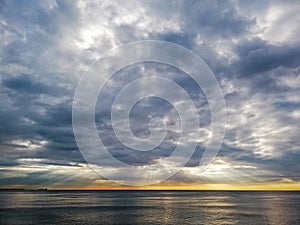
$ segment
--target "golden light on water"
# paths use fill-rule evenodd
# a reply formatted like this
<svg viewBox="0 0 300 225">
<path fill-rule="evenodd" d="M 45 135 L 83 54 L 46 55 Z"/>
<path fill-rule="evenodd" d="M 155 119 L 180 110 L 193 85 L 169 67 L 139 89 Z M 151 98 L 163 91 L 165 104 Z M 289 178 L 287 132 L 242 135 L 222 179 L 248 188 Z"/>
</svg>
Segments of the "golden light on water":
<svg viewBox="0 0 300 225">
<path fill-rule="evenodd" d="M 286 190 L 293 191 L 300 190 L 300 182 L 296 182 L 283 180 L 278 182 L 262 183 L 230 183 L 232 184 L 224 183 L 207 184 L 193 183 L 187 183 L 172 181 L 167 181 L 160 184 L 153 185 L 149 186 L 141 186 L 137 187 L 131 186 L 122 186 L 118 184 L 108 181 L 104 184 L 96 184 L 85 186 L 81 186 L 80 188 L 76 187 L 56 187 L 53 189 L 80 190 L 183 190 L 187 191 L 200 190 L 218 190 L 222 191 L 223 190 L 228 191 L 232 190 L 241 191 L 251 191 L 260 190 L 264 191 L 268 190 L 272 191 L 273 190 Z"/>
</svg>

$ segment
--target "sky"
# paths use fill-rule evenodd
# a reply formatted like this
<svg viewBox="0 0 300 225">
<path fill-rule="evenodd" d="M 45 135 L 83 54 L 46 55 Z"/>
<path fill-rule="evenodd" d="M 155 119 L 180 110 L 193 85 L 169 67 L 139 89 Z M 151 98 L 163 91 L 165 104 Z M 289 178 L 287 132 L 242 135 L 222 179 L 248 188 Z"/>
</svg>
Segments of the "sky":
<svg viewBox="0 0 300 225">
<path fill-rule="evenodd" d="M 2 1 L 0 3 L 0 115 L 0 188 L 35 188 L 46 187 L 54 189 L 232 189 L 300 189 L 300 125 L 300 4 L 298 0 L 290 1 L 191 1 L 54 1 Z M 137 137 L 147 137 L 149 133 L 149 118 L 162 117 L 167 127 L 166 137 L 159 147 L 148 152 L 139 152 L 125 147 L 117 138 L 112 127 L 110 108 L 119 91 L 127 84 L 140 77 L 159 76 L 171 79 L 184 88 L 196 105 L 202 132 L 193 155 L 189 162 L 174 175 L 162 183 L 145 187 L 125 187 L 95 173 L 85 160 L 77 147 L 72 125 L 72 103 L 78 83 L 91 64 L 109 50 L 128 43 L 142 40 L 159 40 L 178 44 L 192 51 L 204 60 L 216 77 L 222 90 L 226 105 L 227 119 L 225 135 L 218 154 L 205 171 L 201 170 L 199 163 L 209 136 L 211 117 L 209 105 L 203 92 L 188 75 L 176 68 L 161 63 L 147 62 L 130 65 L 117 72 L 105 86 L 97 102 L 95 120 L 100 139 L 112 155 L 119 160 L 133 166 L 147 165 L 167 157 L 174 151 L 180 135 L 179 126 L 179 117 L 174 107 L 163 99 L 149 98 L 140 101 L 131 111 L 130 120 L 132 131 Z M 96 166 L 101 170 L 120 174 L 119 180 L 129 179 L 130 175 L 121 167 L 114 168 L 104 162 L 100 162 Z M 136 91 L 152 90 L 163 93 L 165 89 L 144 84 Z"/>
</svg>

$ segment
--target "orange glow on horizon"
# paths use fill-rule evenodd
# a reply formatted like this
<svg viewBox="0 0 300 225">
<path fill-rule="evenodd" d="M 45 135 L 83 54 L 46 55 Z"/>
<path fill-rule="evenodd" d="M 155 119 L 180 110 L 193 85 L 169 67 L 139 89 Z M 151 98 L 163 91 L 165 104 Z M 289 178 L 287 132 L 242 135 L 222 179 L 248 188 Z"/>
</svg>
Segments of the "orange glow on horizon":
<svg viewBox="0 0 300 225">
<path fill-rule="evenodd" d="M 270 190 L 281 190 L 300 191 L 300 182 L 286 182 L 278 181 L 280 182 L 260 183 L 243 183 L 221 184 L 222 183 L 214 184 L 185 183 L 172 181 L 171 183 L 170 181 L 159 184 L 148 186 L 123 186 L 116 183 L 110 182 L 104 185 L 96 184 L 86 186 L 76 187 L 54 187 L 48 189 L 57 190 L 188 190 L 203 190 L 207 191 L 212 190 L 228 191 L 233 190 L 233 191 Z"/>
</svg>

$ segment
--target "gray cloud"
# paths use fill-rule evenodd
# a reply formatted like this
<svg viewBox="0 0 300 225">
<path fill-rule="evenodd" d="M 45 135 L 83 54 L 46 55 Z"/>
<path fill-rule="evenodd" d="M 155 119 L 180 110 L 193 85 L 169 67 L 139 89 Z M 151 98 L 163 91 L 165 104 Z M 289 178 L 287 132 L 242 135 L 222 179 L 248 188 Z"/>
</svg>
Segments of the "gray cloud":
<svg viewBox="0 0 300 225">
<path fill-rule="evenodd" d="M 236 180 L 259 181 L 267 181 L 285 178 L 299 180 L 299 123 L 299 88 L 300 46 L 296 37 L 299 32 L 297 21 L 299 9 L 291 1 L 284 5 L 276 1 L 254 1 L 247 3 L 243 1 L 136 1 L 130 2 L 118 1 L 110 2 L 30 1 L 0 1 L 0 32 L 0 116 L 1 186 L 17 185 L 59 185 L 80 183 L 95 184 L 96 177 L 87 169 L 84 160 L 77 148 L 72 128 L 72 99 L 79 78 L 92 62 L 112 47 L 137 40 L 154 39 L 169 41 L 182 45 L 192 50 L 204 59 L 215 73 L 223 89 L 228 109 L 228 126 L 223 146 L 210 172 L 220 173 L 219 177 L 201 175 L 197 170 L 205 144 L 205 134 L 201 139 L 196 151 L 184 171 L 178 175 L 176 179 L 194 181 L 210 180 L 216 182 L 229 177 Z M 178 135 L 176 124 L 178 117 L 173 108 L 164 101 L 155 99 L 143 100 L 132 110 L 131 121 L 133 132 L 138 136 L 147 136 L 149 132 L 148 126 L 149 116 L 158 116 L 168 119 L 168 134 L 163 145 L 159 148 L 149 152 L 137 152 L 125 148 L 116 138 L 111 126 L 110 115 L 110 108 L 114 99 L 123 86 L 138 77 L 156 74 L 172 79 L 184 88 L 191 96 L 197 105 L 202 129 L 208 129 L 210 125 L 210 117 L 209 106 L 199 87 L 185 75 L 176 69 L 159 65 L 145 63 L 129 67 L 118 73 L 106 87 L 101 99 L 97 103 L 95 120 L 102 140 L 108 147 L 111 153 L 121 161 L 136 165 L 149 164 L 160 158 L 167 157 L 174 149 Z M 273 14 L 274 19 L 270 20 L 270 7 L 283 9 L 290 13 Z M 281 37 L 274 35 L 274 30 L 280 28 Z"/>
<path fill-rule="evenodd" d="M 248 41 L 241 41 L 236 47 L 236 51 L 240 59 L 237 66 L 239 69 L 239 75 L 242 77 L 250 76 L 254 74 L 259 74 L 279 67 L 296 68 L 300 66 L 299 58 L 300 56 L 300 44 L 295 44 L 291 45 L 289 44 L 283 44 L 277 45 L 271 44 L 266 41 L 259 39 L 255 39 Z"/>
<path fill-rule="evenodd" d="M 1 82 L 5 85 L 4 86 L 10 89 L 17 91 L 18 93 L 31 94 L 46 94 L 50 95 L 55 96 L 62 94 L 64 94 L 63 90 L 56 86 L 52 87 L 46 84 L 33 80 L 32 79 L 29 74 L 22 74 L 22 75 L 9 79 L 5 79 Z"/>
</svg>

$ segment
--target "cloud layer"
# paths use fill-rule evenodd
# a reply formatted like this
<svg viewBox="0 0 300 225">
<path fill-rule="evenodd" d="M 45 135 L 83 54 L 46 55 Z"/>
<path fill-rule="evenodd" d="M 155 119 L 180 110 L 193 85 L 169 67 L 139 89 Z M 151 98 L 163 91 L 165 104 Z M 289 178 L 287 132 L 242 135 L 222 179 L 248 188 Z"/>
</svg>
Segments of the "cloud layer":
<svg viewBox="0 0 300 225">
<path fill-rule="evenodd" d="M 142 63 L 130 66 L 120 71 L 108 82 L 96 108 L 96 124 L 101 138 L 112 154 L 121 161 L 135 165 L 149 164 L 171 154 L 178 141 L 180 124 L 178 115 L 172 106 L 160 99 L 144 99 L 131 112 L 131 124 L 135 135 L 142 137 L 149 135 L 148 123 L 150 117 L 160 117 L 166 120 L 168 131 L 165 141 L 160 147 L 149 152 L 138 152 L 125 148 L 116 138 L 112 129 L 110 118 L 110 107 L 118 92 L 129 82 L 139 77 L 156 75 L 169 78 L 181 85 L 189 94 L 197 106 L 202 133 L 198 146 L 192 158 L 185 168 L 171 179 L 175 181 L 206 183 L 271 182 L 285 180 L 292 182 L 299 182 L 300 148 L 299 129 L 300 115 L 300 44 L 298 40 L 300 33 L 299 14 L 300 4 L 295 1 L 280 2 L 272 1 L 207 1 L 54 1 L 0 1 L 0 37 L 1 41 L 0 54 L 0 148 L 1 154 L 0 167 L 1 187 L 25 187 L 29 186 L 72 187 L 94 186 L 106 181 L 88 168 L 77 147 L 72 128 L 72 102 L 77 83 L 90 64 L 110 49 L 129 42 L 154 39 L 173 42 L 188 48 L 203 58 L 215 74 L 222 88 L 226 102 L 228 116 L 224 141 L 218 156 L 207 171 L 201 174 L 198 165 L 209 136 L 210 118 L 209 106 L 200 88 L 185 74 L 171 67 L 157 63 Z M 137 91 L 154 88 L 146 85 Z M 104 170 L 123 169 L 104 167 Z"/>
</svg>

